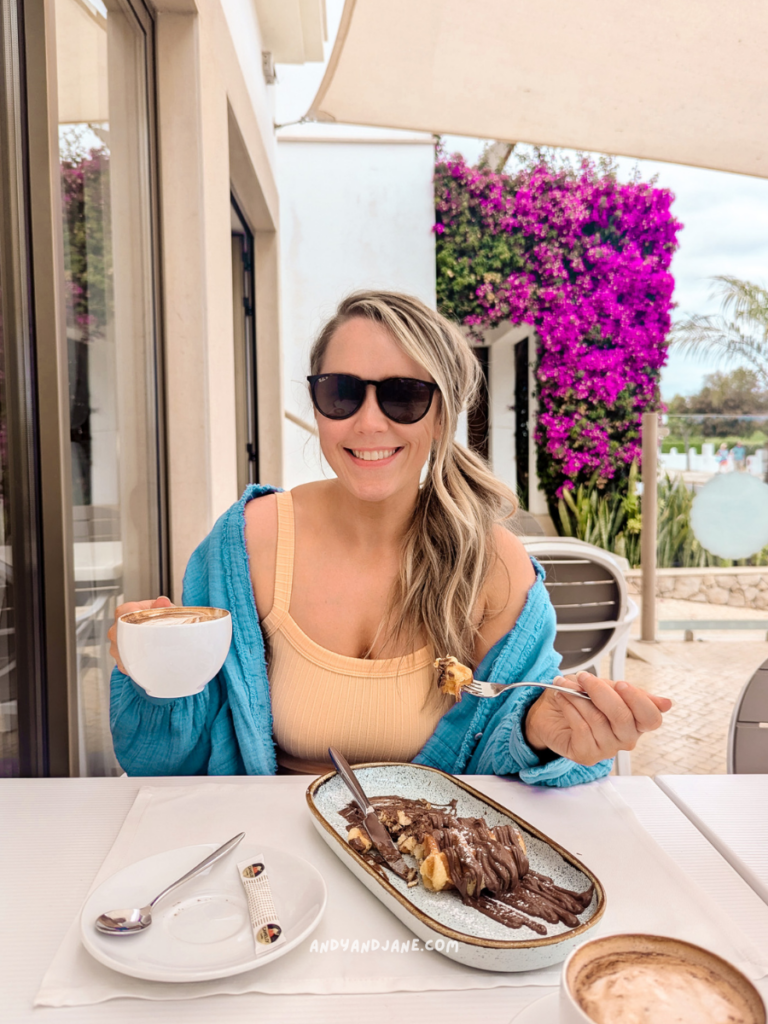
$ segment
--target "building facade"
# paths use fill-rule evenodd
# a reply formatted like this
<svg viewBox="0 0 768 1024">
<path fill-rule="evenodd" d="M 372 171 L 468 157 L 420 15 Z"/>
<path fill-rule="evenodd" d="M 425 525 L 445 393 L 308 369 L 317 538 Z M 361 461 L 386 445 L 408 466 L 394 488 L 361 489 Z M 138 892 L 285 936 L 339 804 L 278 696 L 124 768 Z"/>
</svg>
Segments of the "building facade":
<svg viewBox="0 0 768 1024">
<path fill-rule="evenodd" d="M 2 0 L 0 108 L 0 691 L 0 775 L 112 774 L 118 771 L 108 734 L 108 631 L 117 604 L 164 593 L 181 600 L 181 580 L 188 555 L 246 483 L 259 478 L 283 484 L 284 387 L 282 374 L 280 225 L 273 65 L 323 61 L 326 30 L 322 0 Z"/>
</svg>

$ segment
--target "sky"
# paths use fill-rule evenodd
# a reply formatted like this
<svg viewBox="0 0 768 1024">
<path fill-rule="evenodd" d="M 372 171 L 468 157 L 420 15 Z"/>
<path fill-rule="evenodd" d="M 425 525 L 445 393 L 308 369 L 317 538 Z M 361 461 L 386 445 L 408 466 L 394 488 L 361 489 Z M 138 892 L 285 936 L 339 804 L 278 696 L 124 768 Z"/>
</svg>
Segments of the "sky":
<svg viewBox="0 0 768 1024">
<path fill-rule="evenodd" d="M 658 186 L 670 189 L 676 196 L 671 211 L 683 225 L 672 267 L 675 283 L 673 320 L 695 313 L 706 314 L 719 312 L 719 300 L 712 295 L 712 276 L 732 275 L 768 286 L 768 180 L 694 167 L 617 157 L 620 178 L 628 179 L 637 166 L 644 181 L 657 177 Z M 300 117 L 309 105 L 323 74 L 324 65 L 319 63 L 297 68 L 281 65 L 278 80 L 292 79 L 294 87 L 284 93 L 286 104 L 277 89 L 277 123 Z M 672 352 L 662 374 L 661 387 L 663 399 L 670 400 L 676 393 L 691 394 L 699 390 L 706 374 L 725 367 L 716 361 Z M 448 153 L 460 152 L 472 163 L 478 159 L 487 140 L 447 135 L 443 137 Z M 326 61 L 330 55 L 341 15 L 344 0 L 326 0 L 328 39 L 325 45 Z M 295 88 L 301 78 L 303 89 Z"/>
</svg>

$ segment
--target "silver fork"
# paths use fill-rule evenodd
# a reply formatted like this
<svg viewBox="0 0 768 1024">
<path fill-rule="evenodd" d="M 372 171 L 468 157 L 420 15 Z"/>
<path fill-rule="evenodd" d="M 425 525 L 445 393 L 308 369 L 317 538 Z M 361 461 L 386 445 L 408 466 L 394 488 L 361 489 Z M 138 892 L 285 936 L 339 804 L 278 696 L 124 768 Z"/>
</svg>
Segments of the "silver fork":
<svg viewBox="0 0 768 1024">
<path fill-rule="evenodd" d="M 520 687 L 539 687 L 545 689 L 552 689 L 589 700 L 591 700 L 588 694 L 552 683 L 536 682 L 518 682 L 510 684 L 500 684 L 473 680 L 471 684 L 462 688 L 462 692 L 485 698 L 494 698 L 509 690 Z"/>
</svg>

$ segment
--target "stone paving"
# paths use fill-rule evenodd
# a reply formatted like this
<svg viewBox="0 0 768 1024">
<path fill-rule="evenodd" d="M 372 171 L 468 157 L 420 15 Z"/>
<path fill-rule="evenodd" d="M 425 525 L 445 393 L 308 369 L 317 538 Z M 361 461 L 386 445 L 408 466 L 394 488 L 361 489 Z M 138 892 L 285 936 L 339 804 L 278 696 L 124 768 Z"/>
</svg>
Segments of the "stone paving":
<svg viewBox="0 0 768 1024">
<path fill-rule="evenodd" d="M 626 679 L 657 694 L 670 697 L 674 703 L 659 731 L 643 737 L 632 755 L 632 774 L 653 775 L 660 773 L 683 774 L 725 774 L 728 729 L 735 702 L 744 684 L 768 657 L 768 644 L 765 633 L 758 631 L 724 631 L 694 631 L 695 641 L 684 642 L 682 634 L 659 632 L 662 641 L 651 645 L 632 639 L 626 667 Z M 715 618 L 712 608 L 683 601 L 662 600 L 657 603 L 658 619 Z M 748 609 L 717 608 L 717 618 L 751 618 L 755 613 Z M 765 621 L 766 613 L 755 616 Z"/>
</svg>

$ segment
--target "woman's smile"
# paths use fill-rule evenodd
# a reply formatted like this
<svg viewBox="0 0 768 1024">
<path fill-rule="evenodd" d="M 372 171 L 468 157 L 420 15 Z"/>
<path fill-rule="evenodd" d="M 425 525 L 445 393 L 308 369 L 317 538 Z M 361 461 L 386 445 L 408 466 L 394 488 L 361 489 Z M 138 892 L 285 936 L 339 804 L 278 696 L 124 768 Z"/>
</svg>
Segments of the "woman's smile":
<svg viewBox="0 0 768 1024">
<path fill-rule="evenodd" d="M 399 447 L 377 448 L 349 448 L 345 447 L 344 450 L 353 462 L 353 464 L 360 465 L 366 468 L 381 467 L 391 464 L 399 453 L 404 450 L 404 445 Z"/>
</svg>

